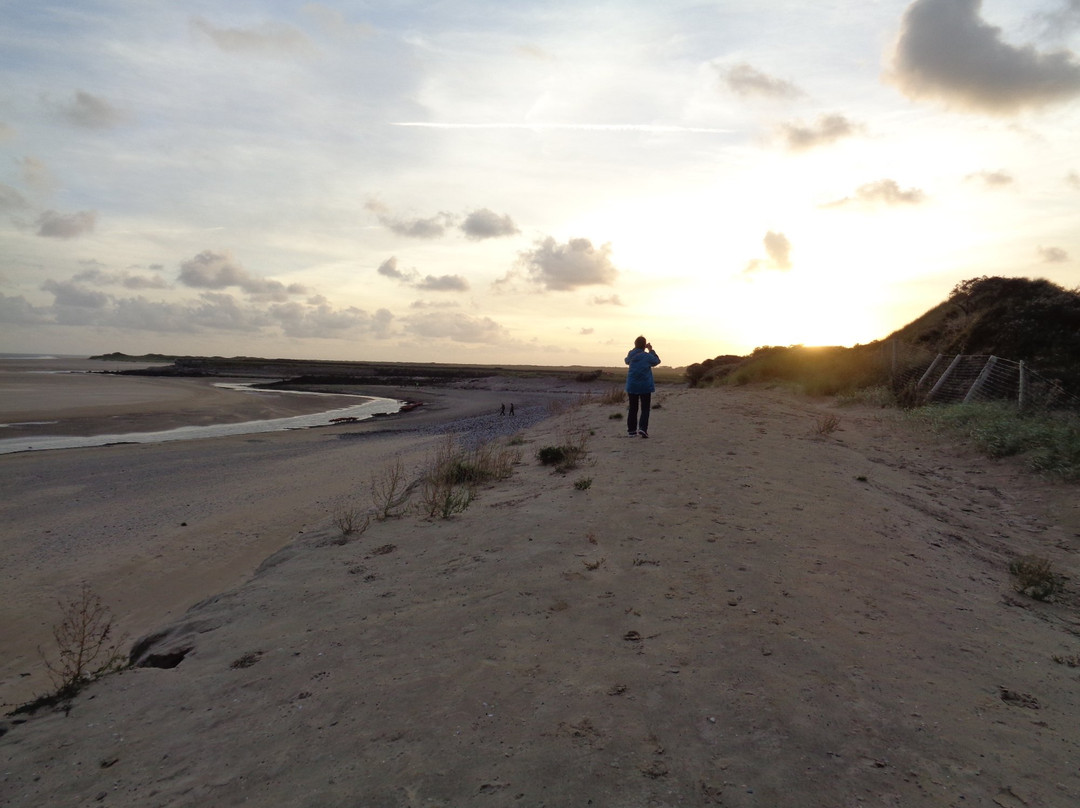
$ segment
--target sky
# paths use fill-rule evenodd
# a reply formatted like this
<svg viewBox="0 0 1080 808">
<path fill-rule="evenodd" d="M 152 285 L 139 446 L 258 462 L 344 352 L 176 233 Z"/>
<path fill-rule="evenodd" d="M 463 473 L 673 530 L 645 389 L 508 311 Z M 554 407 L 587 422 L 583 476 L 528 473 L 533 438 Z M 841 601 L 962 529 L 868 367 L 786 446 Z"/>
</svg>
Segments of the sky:
<svg viewBox="0 0 1080 808">
<path fill-rule="evenodd" d="M 639 333 L 650 339 L 665 365 L 677 366 L 769 345 L 852 345 L 881 339 L 944 300 L 957 282 L 984 275 L 1039 277 L 1076 289 L 1080 277 L 1080 0 L 702 0 L 370 2 L 84 0 L 0 1 L 0 352 L 87 354 L 111 352 L 499 364 L 618 366 Z"/>
</svg>

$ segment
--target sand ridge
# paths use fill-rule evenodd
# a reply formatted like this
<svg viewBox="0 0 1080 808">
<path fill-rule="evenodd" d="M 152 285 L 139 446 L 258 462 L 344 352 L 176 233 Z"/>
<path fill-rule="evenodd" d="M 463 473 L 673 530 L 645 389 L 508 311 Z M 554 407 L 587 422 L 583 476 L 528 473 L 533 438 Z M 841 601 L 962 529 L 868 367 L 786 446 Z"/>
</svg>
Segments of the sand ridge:
<svg viewBox="0 0 1080 808">
<path fill-rule="evenodd" d="M 1006 564 L 1015 553 L 1038 552 L 1076 580 L 1077 510 L 1071 492 L 931 440 L 883 411 L 843 409 L 770 391 L 737 389 L 662 392 L 648 440 L 625 438 L 617 407 L 590 404 L 530 429 L 514 477 L 485 490 L 464 515 L 434 522 L 411 517 L 376 524 L 358 539 L 340 546 L 323 507 L 309 507 L 305 531 L 261 565 L 252 578 L 162 625 L 150 650 L 183 656 L 176 668 L 138 668 L 93 684 L 69 709 L 6 725 L 0 793 L 10 806 L 62 804 L 89 796 L 111 805 L 630 805 L 1075 805 L 1080 798 L 1080 693 L 1077 670 L 1052 658 L 1078 654 L 1080 623 L 1075 598 L 1042 605 L 1013 592 Z M 563 476 L 534 462 L 534 451 L 583 430 L 589 433 L 590 463 Z M 296 470 L 324 481 L 348 467 L 345 455 L 330 455 L 322 466 Z M 822 414 L 837 414 L 842 428 L 827 437 L 814 432 Z"/>
</svg>

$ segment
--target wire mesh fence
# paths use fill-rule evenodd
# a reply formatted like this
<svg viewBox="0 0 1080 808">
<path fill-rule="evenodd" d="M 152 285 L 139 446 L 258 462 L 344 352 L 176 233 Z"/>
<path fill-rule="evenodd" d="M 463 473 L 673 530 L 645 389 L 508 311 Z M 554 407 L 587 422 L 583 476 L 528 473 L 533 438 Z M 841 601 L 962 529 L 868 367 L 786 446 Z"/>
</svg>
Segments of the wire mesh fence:
<svg viewBox="0 0 1080 808">
<path fill-rule="evenodd" d="M 888 366 L 893 389 L 904 394 L 913 405 L 997 401 L 1010 401 L 1026 411 L 1065 410 L 1080 411 L 1080 398 L 1067 392 L 1059 382 L 1046 376 L 1024 362 L 990 355 L 951 355 L 935 354 L 920 348 L 893 341 L 884 345 L 882 359 Z"/>
</svg>

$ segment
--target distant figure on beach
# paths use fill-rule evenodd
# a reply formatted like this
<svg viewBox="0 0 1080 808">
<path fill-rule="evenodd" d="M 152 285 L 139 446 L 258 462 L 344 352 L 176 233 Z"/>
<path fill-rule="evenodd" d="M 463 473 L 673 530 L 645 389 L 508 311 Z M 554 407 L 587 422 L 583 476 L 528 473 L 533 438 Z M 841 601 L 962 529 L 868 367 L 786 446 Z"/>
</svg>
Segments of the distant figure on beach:
<svg viewBox="0 0 1080 808">
<path fill-rule="evenodd" d="M 627 422 L 628 437 L 649 438 L 648 429 L 651 405 L 651 395 L 655 390 L 652 368 L 661 363 L 660 358 L 643 335 L 635 339 L 634 347 L 627 355 L 624 360 L 628 367 L 628 374 L 625 388 L 629 399 Z"/>
<path fill-rule="evenodd" d="M 506 406 L 505 404 L 501 404 L 500 410 L 500 414 L 501 416 L 505 416 L 506 412 Z"/>
<path fill-rule="evenodd" d="M 510 417 L 515 415 L 514 405 L 511 401 L 509 412 Z"/>
</svg>

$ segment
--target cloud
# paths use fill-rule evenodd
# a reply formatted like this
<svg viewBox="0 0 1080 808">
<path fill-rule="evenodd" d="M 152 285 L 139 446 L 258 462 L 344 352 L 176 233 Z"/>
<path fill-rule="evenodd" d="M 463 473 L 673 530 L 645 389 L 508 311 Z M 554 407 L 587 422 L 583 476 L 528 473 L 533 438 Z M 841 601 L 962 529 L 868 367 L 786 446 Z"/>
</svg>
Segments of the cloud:
<svg viewBox="0 0 1080 808">
<path fill-rule="evenodd" d="M 916 0 L 904 13 L 889 77 L 909 98 L 938 100 L 961 109 L 994 114 L 1013 114 L 1027 107 L 1039 107 L 1068 100 L 1080 94 L 1080 65 L 1069 50 L 1040 53 L 1031 46 L 1015 46 L 1003 41 L 1001 29 L 986 23 L 980 18 L 981 0 Z"/>
<path fill-rule="evenodd" d="M 901 189 L 897 182 L 891 179 L 884 179 L 865 184 L 856 189 L 854 196 L 845 197 L 821 206 L 827 208 L 854 205 L 869 206 L 882 205 L 891 206 L 920 204 L 925 201 L 925 195 L 920 189 L 912 188 L 905 190 Z"/>
<path fill-rule="evenodd" d="M 760 96 L 778 99 L 790 99 L 802 96 L 804 93 L 794 84 L 785 80 L 770 76 L 745 63 L 742 63 L 728 67 L 715 66 L 726 86 L 735 93 L 742 96 Z"/>
<path fill-rule="evenodd" d="M 980 181 L 989 188 L 1001 188 L 1013 184 L 1015 180 L 1012 176 L 1003 170 L 993 171 L 984 170 L 966 175 L 964 180 L 971 181 Z"/>
<path fill-rule="evenodd" d="M 504 344 L 510 340 L 509 331 L 489 317 L 476 317 L 457 312 L 430 312 L 411 316 L 406 320 L 410 332 L 426 339 L 449 339 L 456 342 L 473 343 Z"/>
<path fill-rule="evenodd" d="M 56 184 L 51 172 L 46 164 L 36 158 L 27 156 L 19 163 L 23 182 L 28 188 L 37 193 L 47 194 L 52 192 Z"/>
<path fill-rule="evenodd" d="M 1048 35 L 1068 33 L 1074 30 L 1080 29 L 1080 0 L 1063 0 L 1061 7 L 1055 11 L 1043 12 L 1036 16 L 1046 24 Z"/>
<path fill-rule="evenodd" d="M 95 211 L 82 211 L 71 214 L 61 214 L 52 210 L 47 210 L 39 216 L 37 223 L 38 227 L 37 235 L 50 238 L 73 239 L 93 231 L 96 224 L 97 215 Z"/>
<path fill-rule="evenodd" d="M 606 297 L 594 296 L 591 301 L 594 305 L 612 305 L 621 307 L 625 305 L 617 294 L 613 294 Z"/>
<path fill-rule="evenodd" d="M 119 125 L 127 119 L 126 114 L 105 99 L 79 89 L 71 102 L 60 107 L 60 111 L 66 120 L 77 126 L 94 129 L 108 129 Z"/>
<path fill-rule="evenodd" d="M 455 218 L 452 214 L 441 212 L 428 218 L 415 218 L 409 219 L 391 215 L 387 208 L 381 203 L 373 200 L 366 203 L 365 207 L 370 211 L 375 214 L 379 222 L 396 234 L 414 238 L 431 239 L 443 236 L 447 227 L 454 224 Z"/>
<path fill-rule="evenodd" d="M 470 240 L 479 240 L 514 235 L 520 232 L 508 215 L 501 216 L 486 208 L 473 211 L 467 215 L 460 228 Z"/>
<path fill-rule="evenodd" d="M 293 338 L 344 338 L 365 335 L 381 338 L 390 335 L 394 318 L 388 310 L 380 309 L 373 314 L 354 307 L 335 309 L 321 297 L 313 296 L 307 305 L 292 301 L 265 306 L 249 302 L 241 303 L 228 293 L 204 291 L 196 299 L 179 302 L 153 301 L 142 296 L 119 298 L 81 285 L 76 280 L 58 281 L 49 279 L 40 288 L 53 294 L 55 299 L 52 306 L 35 307 L 22 297 L 6 297 L 0 293 L 0 323 L 35 325 L 51 323 L 56 325 L 105 327 L 137 332 L 190 334 L 212 332 L 257 334 L 278 332 Z M 95 267 L 81 274 L 92 279 L 102 280 L 101 269 Z"/>
<path fill-rule="evenodd" d="M 393 316 L 387 309 L 380 309 L 373 315 L 359 308 L 334 309 L 326 302 L 315 306 L 304 306 L 295 302 L 273 305 L 268 314 L 278 322 L 286 336 L 297 338 L 343 338 L 350 335 L 368 334 L 380 338 L 389 337 Z"/>
<path fill-rule="evenodd" d="M 287 286 L 279 281 L 257 277 L 252 275 L 233 259 L 230 253 L 217 253 L 207 250 L 181 264 L 179 279 L 181 283 L 189 287 L 218 290 L 236 286 L 249 295 L 267 300 L 284 301 L 291 295 L 307 294 L 309 290 L 301 284 L 291 284 Z"/>
<path fill-rule="evenodd" d="M 84 288 L 72 280 L 66 281 L 57 281 L 49 279 L 42 284 L 41 288 L 53 294 L 55 304 L 59 306 L 93 309 L 104 309 L 110 302 L 110 297 L 102 292 Z"/>
<path fill-rule="evenodd" d="M 367 38 L 375 33 L 375 28 L 367 23 L 351 23 L 342 12 L 320 3 L 307 3 L 302 7 L 302 11 L 314 19 L 324 33 L 339 39 L 352 38 Z"/>
<path fill-rule="evenodd" d="M 0 121 L 0 143 L 5 142 L 14 138 L 16 134 L 15 128 L 4 122 Z"/>
<path fill-rule="evenodd" d="M 586 336 L 591 335 L 595 333 L 595 329 L 591 327 L 582 327 L 579 331 L 579 335 Z"/>
<path fill-rule="evenodd" d="M 29 204 L 25 197 L 16 189 L 0 182 L 0 211 L 5 212 L 22 210 L 28 207 Z"/>
<path fill-rule="evenodd" d="M 114 285 L 133 290 L 154 289 L 164 289 L 169 288 L 169 284 L 163 277 L 155 275 L 149 276 L 133 274 L 125 270 L 111 272 L 98 267 L 93 267 L 77 274 L 72 277 L 73 281 L 105 286 Z"/>
<path fill-rule="evenodd" d="M 50 322 L 51 318 L 47 309 L 34 306 L 22 296 L 9 297 L 0 292 L 0 322 L 17 325 L 35 325 Z"/>
<path fill-rule="evenodd" d="M 1074 189 L 1080 190 L 1080 174 L 1074 171 L 1067 173 L 1065 178 L 1065 182 Z"/>
<path fill-rule="evenodd" d="M 1041 258 L 1043 263 L 1064 263 L 1069 261 L 1069 256 L 1066 250 L 1058 247 L 1047 247 L 1039 246 L 1037 250 Z"/>
<path fill-rule="evenodd" d="M 265 23 L 255 28 L 220 28 L 200 17 L 194 17 L 191 21 L 192 28 L 208 37 L 217 47 L 226 52 L 267 54 L 271 55 L 306 52 L 312 50 L 312 43 L 306 35 L 294 27 L 278 23 Z"/>
<path fill-rule="evenodd" d="M 431 291 L 467 291 L 469 288 L 469 283 L 465 278 L 459 275 L 444 275 L 436 277 L 428 274 L 424 279 L 418 281 L 413 285 L 420 290 Z"/>
<path fill-rule="evenodd" d="M 790 269 L 792 265 L 790 255 L 792 247 L 788 238 L 781 233 L 769 230 L 764 236 L 763 243 L 768 259 L 751 259 L 744 270 L 744 274 L 752 274 L 765 269 L 772 269 L 785 271 Z"/>
<path fill-rule="evenodd" d="M 790 256 L 791 246 L 790 241 L 781 233 L 768 231 L 764 237 L 763 242 L 768 256 L 775 266 L 779 269 L 789 269 L 791 266 Z"/>
<path fill-rule="evenodd" d="M 821 116 L 815 124 L 789 123 L 782 124 L 779 129 L 781 137 L 788 149 L 795 151 L 805 151 L 820 146 L 831 144 L 846 137 L 852 136 L 862 131 L 863 127 L 838 114 Z"/>
<path fill-rule="evenodd" d="M 604 244 L 597 250 L 588 238 L 572 238 L 565 244 L 557 244 L 551 236 L 537 242 L 534 250 L 519 253 L 519 260 L 526 270 L 531 280 L 542 285 L 549 290 L 565 291 L 591 285 L 611 285 L 619 273 L 610 260 L 611 244 Z"/>
<path fill-rule="evenodd" d="M 409 286 L 426 291 L 466 291 L 470 288 L 467 279 L 459 275 L 446 275 L 438 276 L 428 275 L 422 279 L 414 268 L 403 272 L 398 266 L 398 259 L 393 256 L 383 262 L 377 269 L 378 274 L 391 278 Z"/>
<path fill-rule="evenodd" d="M 409 275 L 398 269 L 398 260 L 395 256 L 391 256 L 379 265 L 377 269 L 377 273 L 384 276 L 398 280 L 409 280 Z M 417 274 L 413 270 L 412 275 Z"/>
</svg>

